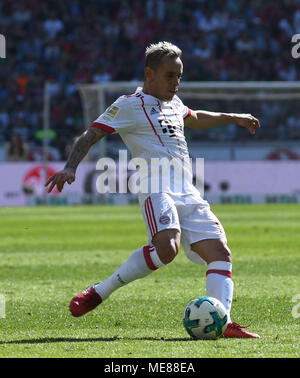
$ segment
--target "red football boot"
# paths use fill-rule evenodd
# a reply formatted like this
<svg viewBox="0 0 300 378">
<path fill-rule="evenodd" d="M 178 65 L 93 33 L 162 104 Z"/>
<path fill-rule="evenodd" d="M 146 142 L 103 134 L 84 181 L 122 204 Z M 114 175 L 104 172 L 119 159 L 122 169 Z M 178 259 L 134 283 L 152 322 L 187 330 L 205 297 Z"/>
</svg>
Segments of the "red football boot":
<svg viewBox="0 0 300 378">
<path fill-rule="evenodd" d="M 238 324 L 234 322 L 232 322 L 228 324 L 226 329 L 223 335 L 222 336 L 226 338 L 260 338 L 260 336 L 258 334 L 252 333 L 245 331 L 245 328 L 249 327 L 247 326 L 241 326 Z"/>
<path fill-rule="evenodd" d="M 102 298 L 100 296 L 95 290 L 93 286 L 90 286 L 85 290 L 81 293 L 75 296 L 71 301 L 69 307 L 71 314 L 75 317 L 79 317 L 94 309 L 102 302 Z"/>
</svg>

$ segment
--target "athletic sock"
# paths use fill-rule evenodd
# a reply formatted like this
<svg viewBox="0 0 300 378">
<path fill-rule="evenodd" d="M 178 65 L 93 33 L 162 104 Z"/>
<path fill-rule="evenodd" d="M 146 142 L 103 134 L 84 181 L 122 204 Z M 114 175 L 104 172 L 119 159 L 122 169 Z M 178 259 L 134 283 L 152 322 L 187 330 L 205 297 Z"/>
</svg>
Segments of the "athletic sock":
<svg viewBox="0 0 300 378">
<path fill-rule="evenodd" d="M 233 285 L 231 270 L 232 272 L 232 264 L 228 262 L 224 261 L 215 261 L 207 264 L 206 279 L 206 283 L 207 295 L 215 298 L 221 301 L 225 308 L 230 322 L 231 321 L 230 314 L 231 307 L 233 295 Z"/>
<path fill-rule="evenodd" d="M 152 245 L 149 245 L 142 247 L 132 253 L 128 260 L 114 273 L 104 281 L 95 285 L 94 287 L 97 293 L 101 296 L 102 300 L 108 298 L 111 293 L 117 289 L 137 279 L 142 278 L 148 275 L 161 266 L 164 266 L 159 257 L 155 247 Z"/>
</svg>

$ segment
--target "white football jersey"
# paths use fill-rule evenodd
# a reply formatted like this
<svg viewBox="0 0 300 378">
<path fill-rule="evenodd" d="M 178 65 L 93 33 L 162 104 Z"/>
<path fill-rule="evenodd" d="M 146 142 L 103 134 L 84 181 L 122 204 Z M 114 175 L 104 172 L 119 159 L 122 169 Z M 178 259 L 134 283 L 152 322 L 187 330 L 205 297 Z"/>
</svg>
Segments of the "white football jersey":
<svg viewBox="0 0 300 378">
<path fill-rule="evenodd" d="M 179 97 L 175 95 L 172 100 L 168 102 L 162 101 L 155 97 L 144 93 L 138 88 L 134 94 L 121 96 L 102 114 L 95 120 L 92 126 L 97 127 L 109 133 L 118 133 L 131 153 L 132 158 L 141 158 L 146 160 L 151 165 L 151 159 L 157 158 L 159 159 L 166 158 L 175 162 L 179 165 L 183 166 L 184 162 L 189 161 L 189 155 L 186 140 L 184 134 L 184 119 L 191 115 L 191 110 L 183 104 Z M 186 188 L 176 189 L 171 183 L 159 191 L 164 191 L 189 193 L 194 192 L 195 187 L 191 188 L 188 184 Z M 153 175 L 153 170 L 149 176 Z"/>
</svg>

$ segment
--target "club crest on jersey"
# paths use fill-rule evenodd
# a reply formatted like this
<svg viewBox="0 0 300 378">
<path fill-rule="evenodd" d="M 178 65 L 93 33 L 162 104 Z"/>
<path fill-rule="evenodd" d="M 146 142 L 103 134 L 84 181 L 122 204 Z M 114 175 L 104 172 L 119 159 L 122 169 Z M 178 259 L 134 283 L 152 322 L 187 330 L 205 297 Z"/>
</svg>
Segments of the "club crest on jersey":
<svg viewBox="0 0 300 378">
<path fill-rule="evenodd" d="M 159 219 L 159 222 L 164 225 L 166 225 L 170 223 L 171 221 L 170 217 L 166 215 L 162 215 Z"/>
</svg>

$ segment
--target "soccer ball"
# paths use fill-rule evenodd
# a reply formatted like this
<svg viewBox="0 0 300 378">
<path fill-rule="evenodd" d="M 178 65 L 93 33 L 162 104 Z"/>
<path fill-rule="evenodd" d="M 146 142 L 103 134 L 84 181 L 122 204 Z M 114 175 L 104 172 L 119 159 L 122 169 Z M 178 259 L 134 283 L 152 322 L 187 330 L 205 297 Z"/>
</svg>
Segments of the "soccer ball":
<svg viewBox="0 0 300 378">
<path fill-rule="evenodd" d="M 209 296 L 204 296 L 202 297 L 197 297 L 188 303 L 183 314 L 183 325 L 190 336 L 195 339 L 217 339 L 223 334 L 226 329 L 228 323 L 228 319 L 224 305 L 217 299 Z"/>
</svg>

